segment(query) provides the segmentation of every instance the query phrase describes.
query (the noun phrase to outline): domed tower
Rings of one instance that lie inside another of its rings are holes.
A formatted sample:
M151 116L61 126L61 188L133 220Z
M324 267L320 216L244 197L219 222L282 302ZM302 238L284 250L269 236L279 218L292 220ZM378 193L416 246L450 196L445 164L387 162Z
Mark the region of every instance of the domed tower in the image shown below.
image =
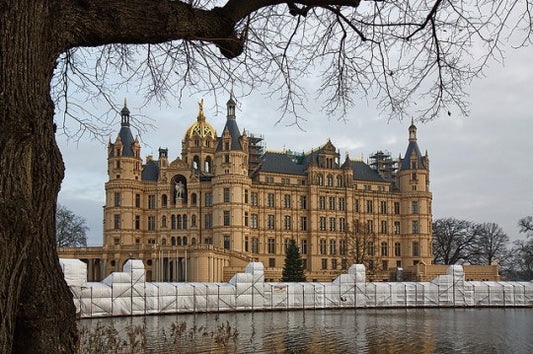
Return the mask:
M431 207L432 195L429 190L429 159L428 154L422 155L417 144L417 129L412 119L409 129L409 143L404 158L400 157L399 164L398 180L401 198L400 213L401 211L401 221L402 247L407 252L402 252L402 265L407 266L414 265L420 262L430 264L433 258L431 242L432 240L432 228Z
M188 128L182 142L182 159L193 169L204 175L212 175L214 171L213 161L217 143L217 135L215 130L206 120L203 108L204 101L199 102L199 112L197 116L197 121Z
M124 106L120 113L121 117L121 128L117 137L114 143L109 142L108 147L108 174L109 180L105 183L106 201L104 209L104 245L133 244L134 240L138 233L135 229L130 210L135 206L136 200L135 195L140 195L142 190L142 160L140 156L140 146L137 138L134 139L130 129L130 112L126 104L124 100Z
M244 240L249 234L250 205L249 200L251 192L251 179L248 174L249 142L246 132L240 133L236 120L235 108L236 104L232 94L227 103L227 120L217 146L215 156L215 176L212 180L213 196L213 242L215 246L222 247L242 252L244 251Z

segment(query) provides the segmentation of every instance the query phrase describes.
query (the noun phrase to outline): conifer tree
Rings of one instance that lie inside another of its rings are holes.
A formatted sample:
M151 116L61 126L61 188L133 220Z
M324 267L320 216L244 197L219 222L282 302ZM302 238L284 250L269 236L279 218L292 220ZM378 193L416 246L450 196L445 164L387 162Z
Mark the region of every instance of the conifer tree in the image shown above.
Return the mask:
M282 275L282 282L302 282L306 281L303 262L300 255L299 250L294 239L291 239L289 242L286 254L285 262Z

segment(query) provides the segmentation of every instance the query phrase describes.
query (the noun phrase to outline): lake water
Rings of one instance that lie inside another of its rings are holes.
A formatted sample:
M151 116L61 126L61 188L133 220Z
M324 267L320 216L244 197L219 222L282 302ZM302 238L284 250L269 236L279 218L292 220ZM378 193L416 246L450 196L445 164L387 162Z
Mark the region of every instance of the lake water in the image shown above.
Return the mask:
M155 352L216 352L225 350L229 352L248 353L306 352L315 353L379 353L386 352L409 353L533 353L533 309L529 308L443 309L388 309L326 310L274 312L248 312L212 314L168 315L80 320L79 324L93 330L98 324L106 326L113 325L123 338L127 337L127 326L139 326L145 329L147 347ZM172 323L183 323L174 347L168 346ZM221 332L230 334L225 336Z

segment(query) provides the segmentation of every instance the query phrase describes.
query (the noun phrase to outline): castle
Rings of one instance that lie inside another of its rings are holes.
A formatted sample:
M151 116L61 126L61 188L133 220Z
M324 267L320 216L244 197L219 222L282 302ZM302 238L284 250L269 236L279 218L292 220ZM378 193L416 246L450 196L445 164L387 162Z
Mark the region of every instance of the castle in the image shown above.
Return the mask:
M236 104L232 96L227 103L227 120L220 134L207 122L201 101L195 122L187 129L183 138L181 156L171 161L167 149L160 148L158 159L148 156L143 164L140 144L130 131L130 113L125 104L121 112L121 127L115 142L109 141L107 159L109 180L105 183L104 230L103 246L60 250L61 257L83 258L88 264L89 279L99 280L111 272L120 270L127 259L143 259L148 281L188 281L217 282L227 280L236 272L241 272L249 261L263 262L265 281L281 280L286 248L290 239L296 241L303 259L308 281L330 281L354 263L365 263L370 278L377 280L391 280L399 271L432 263L432 195L429 189L429 157L421 153L417 143L417 127L411 122L405 155L395 160L381 150L373 155L369 163L341 156L330 140L306 153L264 151L262 139L239 129L236 114Z

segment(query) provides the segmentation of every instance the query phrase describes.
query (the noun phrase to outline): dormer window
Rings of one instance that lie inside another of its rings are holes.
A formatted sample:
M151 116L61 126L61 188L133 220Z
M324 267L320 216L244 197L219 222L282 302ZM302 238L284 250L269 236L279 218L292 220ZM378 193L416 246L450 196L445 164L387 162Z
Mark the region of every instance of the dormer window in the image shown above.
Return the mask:
M416 161L412 161L411 164L411 169L417 169L417 165Z
M224 142L224 150L229 150L229 142Z

